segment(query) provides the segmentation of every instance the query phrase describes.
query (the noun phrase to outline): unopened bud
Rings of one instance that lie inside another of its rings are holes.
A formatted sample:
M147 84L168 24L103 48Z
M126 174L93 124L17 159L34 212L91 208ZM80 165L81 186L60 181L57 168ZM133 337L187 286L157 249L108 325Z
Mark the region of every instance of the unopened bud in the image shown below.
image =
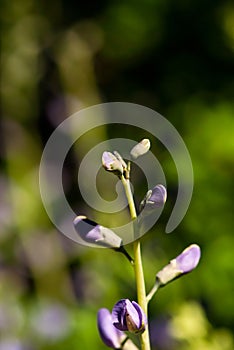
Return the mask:
M112 172L117 175L122 175L124 170L123 168L123 164L122 163L113 153L105 151L102 156L102 164L106 171Z
M138 157L143 155L149 151L151 145L149 139L143 139L143 140L138 143L138 144L134 146L130 152L130 154L133 159L137 159Z
M194 269L195 269L199 262L201 254L200 248L197 244L193 244L188 247L179 255L174 259L160 271L158 272L156 276L156 280L160 285L164 285L181 276L190 272Z
M82 239L87 242L95 244L103 247L114 248L118 248L120 247L122 243L122 239L111 230L108 228L102 226L93 221L89 220L86 216L77 216L73 222L76 231L80 237Z
M122 165L124 171L125 170L127 169L127 165L125 161L123 159L121 155L116 151L113 152L113 153L117 159L118 160L119 160Z
M131 302L129 299L120 299L114 306L112 311L112 315L113 325L118 329L122 331L128 331L132 333L139 334L140 334L145 331L145 327L147 323L147 318L145 314L139 304L134 301Z
M152 211L156 208L163 207L166 201L167 197L167 192L166 188L162 185L161 184L156 186L151 190L149 190L143 200L141 201L140 206L140 210L141 212L144 208L145 210L146 211Z

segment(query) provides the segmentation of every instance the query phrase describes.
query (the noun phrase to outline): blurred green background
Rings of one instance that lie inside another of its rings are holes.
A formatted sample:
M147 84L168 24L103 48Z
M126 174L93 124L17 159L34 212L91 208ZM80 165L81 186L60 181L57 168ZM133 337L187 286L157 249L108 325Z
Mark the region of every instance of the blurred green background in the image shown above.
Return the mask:
M177 129L186 143L192 159L195 178L193 198L186 217L172 235L166 235L164 231L177 191L177 179L176 170L168 152L160 145L155 146L158 158L166 173L168 184L168 202L156 227L143 238L143 256L147 289L151 288L156 272L191 243L198 243L202 249L202 258L197 270L162 289L151 303L149 311L152 336L152 349L171 350L183 349L230 350L234 348L234 267L233 203L234 147L234 5L230 0L181 1L163 0L88 1L84 2L55 0L50 2L27 0L9 1L1 0L1 104L0 147L1 166L0 185L0 350L89 350L104 349L96 328L96 312L101 307L110 307L120 298L136 299L133 272L124 257L110 251L82 247L58 233L49 220L41 202L38 181L38 171L41 155L46 142L53 130L72 113L97 103L117 101L137 103L152 108L167 118ZM76 174L81 156L78 149L76 155L71 155L65 165L67 195L78 211L92 215L92 210L86 207L76 187ZM82 138L83 152L105 139L115 136L139 140L145 136L139 130L107 129L103 127L90 137ZM146 190L136 176L136 193L141 197Z

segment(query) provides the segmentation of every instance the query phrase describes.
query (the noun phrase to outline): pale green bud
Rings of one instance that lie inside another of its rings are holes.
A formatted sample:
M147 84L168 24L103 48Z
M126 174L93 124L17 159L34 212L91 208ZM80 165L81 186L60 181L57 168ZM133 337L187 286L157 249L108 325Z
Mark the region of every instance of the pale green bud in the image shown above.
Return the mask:
M138 144L134 146L130 152L130 154L133 159L137 159L138 157L143 155L149 151L151 145L150 144L150 140L148 139L143 139L143 140L138 143Z

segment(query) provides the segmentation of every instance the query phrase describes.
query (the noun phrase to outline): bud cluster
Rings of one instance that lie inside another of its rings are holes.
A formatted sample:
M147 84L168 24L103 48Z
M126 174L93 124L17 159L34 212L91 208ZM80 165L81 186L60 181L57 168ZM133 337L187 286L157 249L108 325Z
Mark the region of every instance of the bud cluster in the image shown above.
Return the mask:
M199 262L201 255L200 247L196 244L191 244L157 273L155 283L151 291L146 296L145 290L141 257L138 253L139 243L138 237L134 243L134 261L123 246L123 240L114 231L95 222L89 219L85 216L80 215L75 218L73 222L76 231L80 239L84 241L100 247L110 248L116 251L123 253L135 268L134 268L137 285L138 303L127 299L122 299L115 303L111 313L107 308L102 308L98 311L97 320L98 330L101 338L105 345L111 348L116 349L128 350L137 348L128 335L140 336L143 349L150 349L150 342L148 338L148 320L146 315L148 303L160 287L167 285L170 282L190 272L196 268ZM102 156L102 164L105 170L114 174L122 181L128 201L130 211L132 219L136 220L136 211L129 181L130 175L130 160L126 163L120 154L116 151L111 152L105 151ZM167 191L164 185L160 184L148 190L139 207L139 214L136 223L140 227L143 219L160 208L164 207L167 197ZM144 139L133 147L129 154L129 158L135 160L149 151L150 147L150 140ZM146 337L142 338L145 333Z

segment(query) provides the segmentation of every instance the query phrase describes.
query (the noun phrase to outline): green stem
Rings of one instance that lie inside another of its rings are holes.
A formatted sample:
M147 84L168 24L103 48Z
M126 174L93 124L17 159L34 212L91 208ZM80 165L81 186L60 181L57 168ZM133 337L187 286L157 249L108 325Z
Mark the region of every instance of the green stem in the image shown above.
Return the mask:
M160 286L160 284L156 282L149 293L148 294L146 298L147 302L148 304L149 302L158 290Z
M134 255L134 267L136 283L137 294L138 302L147 316L147 302L144 276L141 252L140 239L135 240L133 245ZM129 180L124 178L123 175L121 178L125 191L129 206L130 213L132 220L135 220L137 217L134 200L133 198ZM140 338L141 342L141 350L150 350L150 343L148 325L145 325L145 331L141 334ZM138 234L136 231L135 233L138 238Z
M133 245L134 250L135 272L136 283L138 302L139 304L142 308L146 315L147 318L148 316L148 312L146 295L145 284L143 268L141 254L141 250L140 241L138 240L134 242L134 247ZM149 324L145 325L145 330L142 334L141 337L141 346L142 350L150 350L150 343L148 325Z
M122 175L121 178L122 183L124 188L128 203L130 212L130 215L133 221L134 220L137 218L136 208L135 210L135 205L131 189L130 185L130 181L127 179Z

